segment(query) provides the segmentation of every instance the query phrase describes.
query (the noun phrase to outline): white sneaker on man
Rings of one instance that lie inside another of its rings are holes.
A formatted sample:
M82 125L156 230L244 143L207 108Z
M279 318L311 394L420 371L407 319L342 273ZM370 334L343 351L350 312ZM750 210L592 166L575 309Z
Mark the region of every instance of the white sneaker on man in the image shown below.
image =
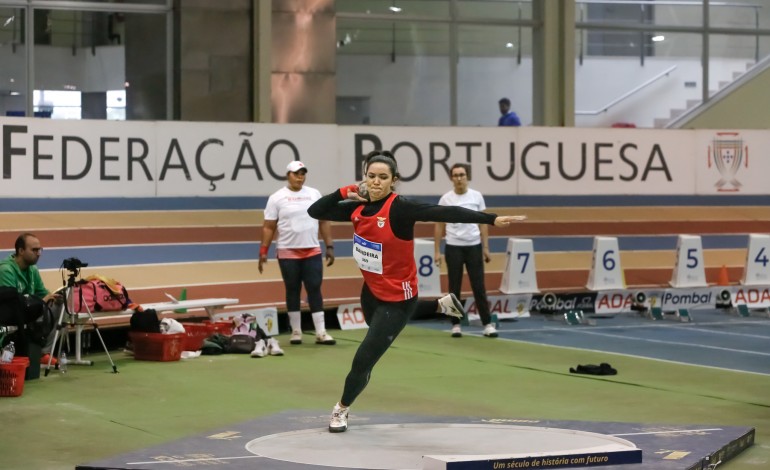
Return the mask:
M284 351L280 347L279 342L274 338L268 338L267 344L268 354L272 356L280 356L284 355Z
M260 358L265 357L266 354L267 356L267 348L266 344L264 340L258 340L254 349L251 353L251 357L254 358Z
M454 294L451 293L437 300L442 313L446 315L451 316L458 318L462 318L465 314L464 308L457 298Z
M458 324L453 326L451 330L451 337L458 338L462 337L462 335L461 326Z
M347 430L347 424L349 411L349 407L342 407L338 402L333 409L329 426L329 432L335 433L344 432Z
M485 325L483 332L483 335L486 337L494 338L498 337L498 332L493 324L489 324Z
M290 344L295 345L301 344L302 342L302 331L298 330L293 330L290 339Z
M323 332L317 332L316 335L316 344L330 345L334 345L336 344L336 340L332 337L325 331L321 331Z

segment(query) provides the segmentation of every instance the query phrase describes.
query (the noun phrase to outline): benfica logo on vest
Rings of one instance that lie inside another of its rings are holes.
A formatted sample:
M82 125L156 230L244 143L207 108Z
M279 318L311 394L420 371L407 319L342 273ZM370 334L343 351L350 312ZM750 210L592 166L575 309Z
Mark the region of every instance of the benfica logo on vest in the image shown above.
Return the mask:
M386 218L384 217L377 217L377 224L378 228L382 228L385 226Z

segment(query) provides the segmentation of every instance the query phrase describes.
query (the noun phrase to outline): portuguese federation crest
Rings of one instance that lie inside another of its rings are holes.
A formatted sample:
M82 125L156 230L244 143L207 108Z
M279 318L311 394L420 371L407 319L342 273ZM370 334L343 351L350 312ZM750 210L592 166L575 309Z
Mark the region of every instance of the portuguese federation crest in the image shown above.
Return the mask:
M720 132L709 147L708 168L712 168L712 159L714 164L722 177L715 184L717 191L724 192L734 192L738 191L742 185L735 177L742 164L748 167L748 146L744 146L744 142L737 132Z

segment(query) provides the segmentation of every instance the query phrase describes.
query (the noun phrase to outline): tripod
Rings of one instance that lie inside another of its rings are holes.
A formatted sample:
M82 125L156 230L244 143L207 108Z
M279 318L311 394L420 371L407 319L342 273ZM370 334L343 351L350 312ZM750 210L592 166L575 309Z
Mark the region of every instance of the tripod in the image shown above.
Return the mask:
M64 319L65 313L69 315L73 321L77 321L77 317L79 313L75 311L74 287L80 271L78 268L72 269L67 268L69 272L64 293L64 300L61 304L59 316L56 325L56 330L44 376L47 377L50 371L53 354L56 350L57 342L61 334L62 341L68 341L68 336L60 331L66 327ZM95 321L93 316L86 302L82 304L85 306L85 312L90 320L89 325L92 326L98 337L112 367L113 373L118 373L117 367L111 357L100 333L98 325ZM72 364L85 365L93 365L93 361L71 361ZM61 361L62 344L60 342L59 347L59 361Z

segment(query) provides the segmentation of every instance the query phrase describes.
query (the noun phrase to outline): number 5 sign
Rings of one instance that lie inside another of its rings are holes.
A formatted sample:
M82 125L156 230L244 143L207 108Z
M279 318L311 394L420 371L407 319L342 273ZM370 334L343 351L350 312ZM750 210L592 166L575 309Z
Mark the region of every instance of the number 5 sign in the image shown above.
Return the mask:
M700 236L686 235L679 235L677 245L676 265L675 265L670 286L678 288L701 287L706 287L705 271L701 238Z

